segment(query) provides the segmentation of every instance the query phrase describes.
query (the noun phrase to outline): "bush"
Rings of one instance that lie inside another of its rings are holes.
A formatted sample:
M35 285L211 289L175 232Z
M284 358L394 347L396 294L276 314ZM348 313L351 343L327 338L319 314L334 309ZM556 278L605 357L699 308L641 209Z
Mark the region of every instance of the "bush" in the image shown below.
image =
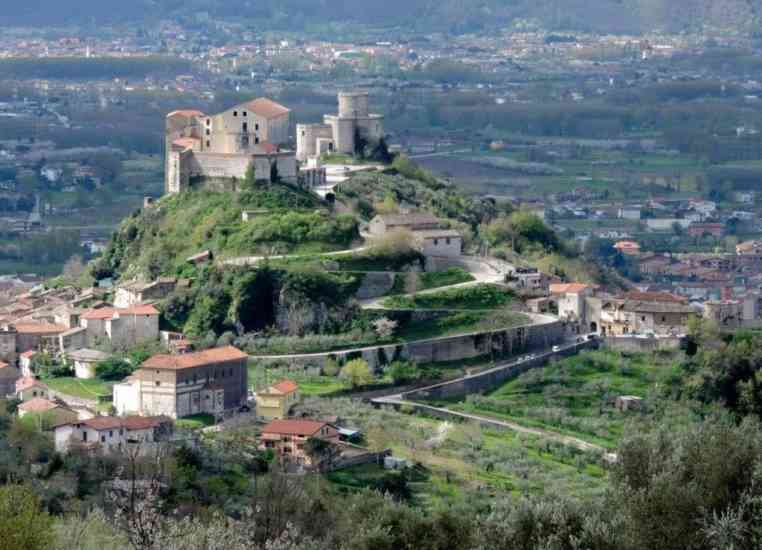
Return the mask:
M373 375L367 362L362 359L355 359L348 362L341 370L341 378L347 380L351 388L353 389L368 385L373 382Z
M122 380L133 373L135 369L135 367L123 359L112 357L96 363L96 376L102 380L111 381L115 381Z

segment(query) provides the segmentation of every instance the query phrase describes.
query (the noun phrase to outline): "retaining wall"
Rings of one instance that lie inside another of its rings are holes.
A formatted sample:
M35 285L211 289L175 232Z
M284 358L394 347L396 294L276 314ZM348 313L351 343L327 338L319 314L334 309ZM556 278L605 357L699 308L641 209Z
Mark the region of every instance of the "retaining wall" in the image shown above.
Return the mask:
M622 337L607 337L602 340L603 346L609 349L624 352L650 352L666 350L672 351L680 349L683 339L682 337L650 338Z
M520 354L537 351L544 351L564 340L564 326L560 321L546 316L532 315L534 324L491 331L486 331L398 344L375 346L358 349L322 353L272 356L252 356L251 360L264 364L285 363L295 368L322 367L330 358L341 364L353 359L360 358L366 360L372 369L378 370L396 360L406 360L422 363L449 362L485 356L493 356L497 358L506 358Z
M408 392L402 394L403 400L434 400L464 397L471 394L484 393L499 387L507 381L533 369L541 367L552 361L575 355L584 349L595 349L599 344L595 341L587 341L566 347L557 352L543 354L533 359L499 367L480 373L468 376L455 380Z

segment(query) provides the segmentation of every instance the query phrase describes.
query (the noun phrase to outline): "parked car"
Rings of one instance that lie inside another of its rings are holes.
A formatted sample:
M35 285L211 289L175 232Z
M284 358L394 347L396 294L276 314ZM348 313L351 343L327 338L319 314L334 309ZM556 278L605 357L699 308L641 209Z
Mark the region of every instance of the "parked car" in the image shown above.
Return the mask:
M558 352L561 350L560 346L556 345L555 344L552 348L553 353Z

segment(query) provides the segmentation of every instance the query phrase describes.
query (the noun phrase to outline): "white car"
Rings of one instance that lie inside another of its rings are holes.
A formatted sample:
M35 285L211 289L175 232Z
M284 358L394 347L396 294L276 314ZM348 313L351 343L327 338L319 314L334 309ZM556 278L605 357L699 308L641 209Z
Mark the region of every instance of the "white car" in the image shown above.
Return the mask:
M556 345L555 344L552 348L552 351L555 353L560 351L561 350L560 346Z

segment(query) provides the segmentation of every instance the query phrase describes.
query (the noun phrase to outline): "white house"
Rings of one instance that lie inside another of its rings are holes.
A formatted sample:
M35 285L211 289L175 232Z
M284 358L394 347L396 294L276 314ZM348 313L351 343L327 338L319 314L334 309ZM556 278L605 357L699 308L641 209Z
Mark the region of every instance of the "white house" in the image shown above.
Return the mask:
M75 374L76 377L82 379L91 379L96 377L96 367L97 363L109 357L109 354L100 351L85 348L74 351L68 354L69 359L73 362Z
M79 420L56 426L54 430L55 450L60 453L66 453L74 446L78 446L97 449L103 451L122 451L128 444L143 445L147 451L171 432L171 420L166 417L142 417L138 416L122 417L99 416L85 420Z
M436 229L434 230L426 230L414 232L414 236L421 251L424 256L445 257L457 257L461 255L463 242L461 234L455 230L445 229Z

